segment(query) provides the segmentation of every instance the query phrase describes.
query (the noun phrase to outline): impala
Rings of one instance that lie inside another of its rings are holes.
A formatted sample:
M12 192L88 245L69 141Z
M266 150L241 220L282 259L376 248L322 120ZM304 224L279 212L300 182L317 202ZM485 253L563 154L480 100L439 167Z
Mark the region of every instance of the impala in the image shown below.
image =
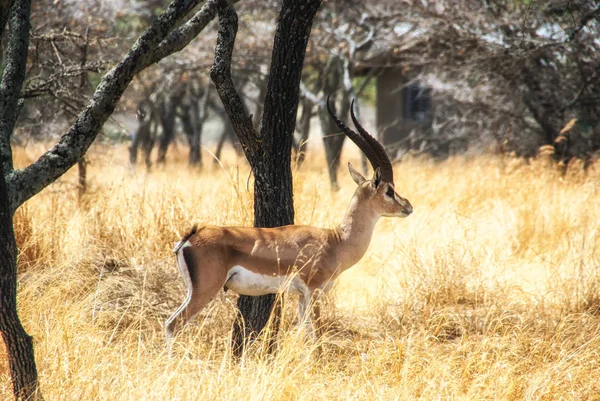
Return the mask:
M314 328L311 321L311 309L317 321L320 314L318 300L321 295L332 287L334 281L341 273L357 263L365 253L369 245L376 223L381 216L394 217L406 217L412 213L413 209L409 201L395 193L392 165L382 146L358 122L353 111L354 101L351 106L351 116L358 133L348 127L336 117L331 109L328 97L327 106L329 113L337 125L367 156L374 170L373 179L367 180L348 163L350 174L358 186L343 220L336 228L330 229L299 225L291 225L271 228L203 226L199 228L195 227L177 243L174 248L178 267L187 287L187 296L184 302L166 322L166 334L168 340L210 302L222 288L230 289L240 294L252 296L286 292L299 295L299 318L315 337Z

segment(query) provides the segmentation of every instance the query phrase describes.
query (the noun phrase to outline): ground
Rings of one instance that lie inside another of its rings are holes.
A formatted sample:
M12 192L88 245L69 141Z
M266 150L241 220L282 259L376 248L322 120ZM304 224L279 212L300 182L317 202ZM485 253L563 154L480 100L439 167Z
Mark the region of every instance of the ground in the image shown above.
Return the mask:
M414 204L415 212L406 219L381 219L368 252L358 265L342 275L323 309L328 331L318 344L303 340L296 327L295 299L289 296L277 356L262 358L256 350L238 364L231 361L229 345L236 295L222 293L178 338L171 358L165 348L163 323L184 299L184 288L171 251L174 243L194 224L249 225L252 221L252 196L247 166L229 153L221 168L206 165L203 171L188 169L183 149L171 157L172 163L148 173L140 166L130 169L125 146L96 147L90 153L89 193L77 199L76 169L27 203L16 213L15 224L19 247L19 309L26 329L34 336L41 385L47 400L266 400L563 399L600 399L600 275L598 169L585 175L574 165L565 178L542 160L530 163L494 156L454 158L442 163L410 158L395 166L396 190ZM341 192L330 193L323 156L311 154L303 168L294 175L296 222L331 227L341 220L355 186L345 169L341 174ZM12 393L4 353L0 357L0 399L9 399ZM17 164L22 165L37 156L42 148L16 149ZM342 161L360 165L357 150L349 147ZM323 353L314 352L320 343Z

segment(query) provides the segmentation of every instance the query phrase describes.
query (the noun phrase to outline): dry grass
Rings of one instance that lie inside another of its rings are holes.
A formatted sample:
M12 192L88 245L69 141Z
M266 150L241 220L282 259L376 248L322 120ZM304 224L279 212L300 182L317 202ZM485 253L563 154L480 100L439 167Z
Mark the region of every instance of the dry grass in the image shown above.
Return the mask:
M324 354L317 358L314 343L303 342L294 325L295 309L289 301L278 355L271 359L254 355L236 364L230 361L229 339L236 296L224 293L178 338L173 359L166 354L162 324L183 299L183 288L171 252L172 245L191 224L251 225L252 195L247 189L248 167L230 162L224 170L189 171L183 160L147 175L141 168L134 173L126 166L124 149L96 149L91 156L91 192L78 203L73 171L20 209L14 221L20 249L19 304L25 327L34 337L42 387L48 400L265 400L560 399L600 399L600 254L598 170L585 177L576 168L564 179L541 162L530 164L493 158L455 159L440 163L412 159L396 167L397 189L415 205L415 213L406 220L381 219L366 257L355 267L342 275L325 307L325 317L331 328L321 341ZM295 179L296 220L300 223L332 226L341 219L355 186L343 170L341 192L330 193L321 157L312 157ZM5 358L2 354L0 398L10 399L11 389ZM35 157L36 150L17 151L17 163L22 164ZM356 152L347 157L358 164Z

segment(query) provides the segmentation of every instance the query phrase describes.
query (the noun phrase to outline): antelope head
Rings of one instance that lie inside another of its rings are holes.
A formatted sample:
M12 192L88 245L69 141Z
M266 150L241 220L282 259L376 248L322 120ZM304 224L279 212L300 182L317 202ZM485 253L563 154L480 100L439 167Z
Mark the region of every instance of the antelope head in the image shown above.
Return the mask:
M394 217L406 217L412 213L413 207L407 199L400 196L395 190L392 165L390 160L382 145L361 126L354 113L354 100L352 100L350 112L352 120L358 132L354 131L343 123L334 113L331 108L328 95L327 108L329 113L336 124L359 148L366 155L374 170L373 178L368 180L349 163L348 164L351 177L358 185L355 196L371 210L381 216Z

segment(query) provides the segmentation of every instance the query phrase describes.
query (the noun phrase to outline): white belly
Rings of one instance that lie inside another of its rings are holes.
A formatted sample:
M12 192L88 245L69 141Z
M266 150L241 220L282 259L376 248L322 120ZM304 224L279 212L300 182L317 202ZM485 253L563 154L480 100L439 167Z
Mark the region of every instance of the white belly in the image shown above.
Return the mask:
M274 293L286 292L296 294L304 294L307 289L303 281L300 277L287 275L283 276L273 276L258 274L246 269L242 266L235 266L229 270L225 286L230 289L242 295L257 296Z

